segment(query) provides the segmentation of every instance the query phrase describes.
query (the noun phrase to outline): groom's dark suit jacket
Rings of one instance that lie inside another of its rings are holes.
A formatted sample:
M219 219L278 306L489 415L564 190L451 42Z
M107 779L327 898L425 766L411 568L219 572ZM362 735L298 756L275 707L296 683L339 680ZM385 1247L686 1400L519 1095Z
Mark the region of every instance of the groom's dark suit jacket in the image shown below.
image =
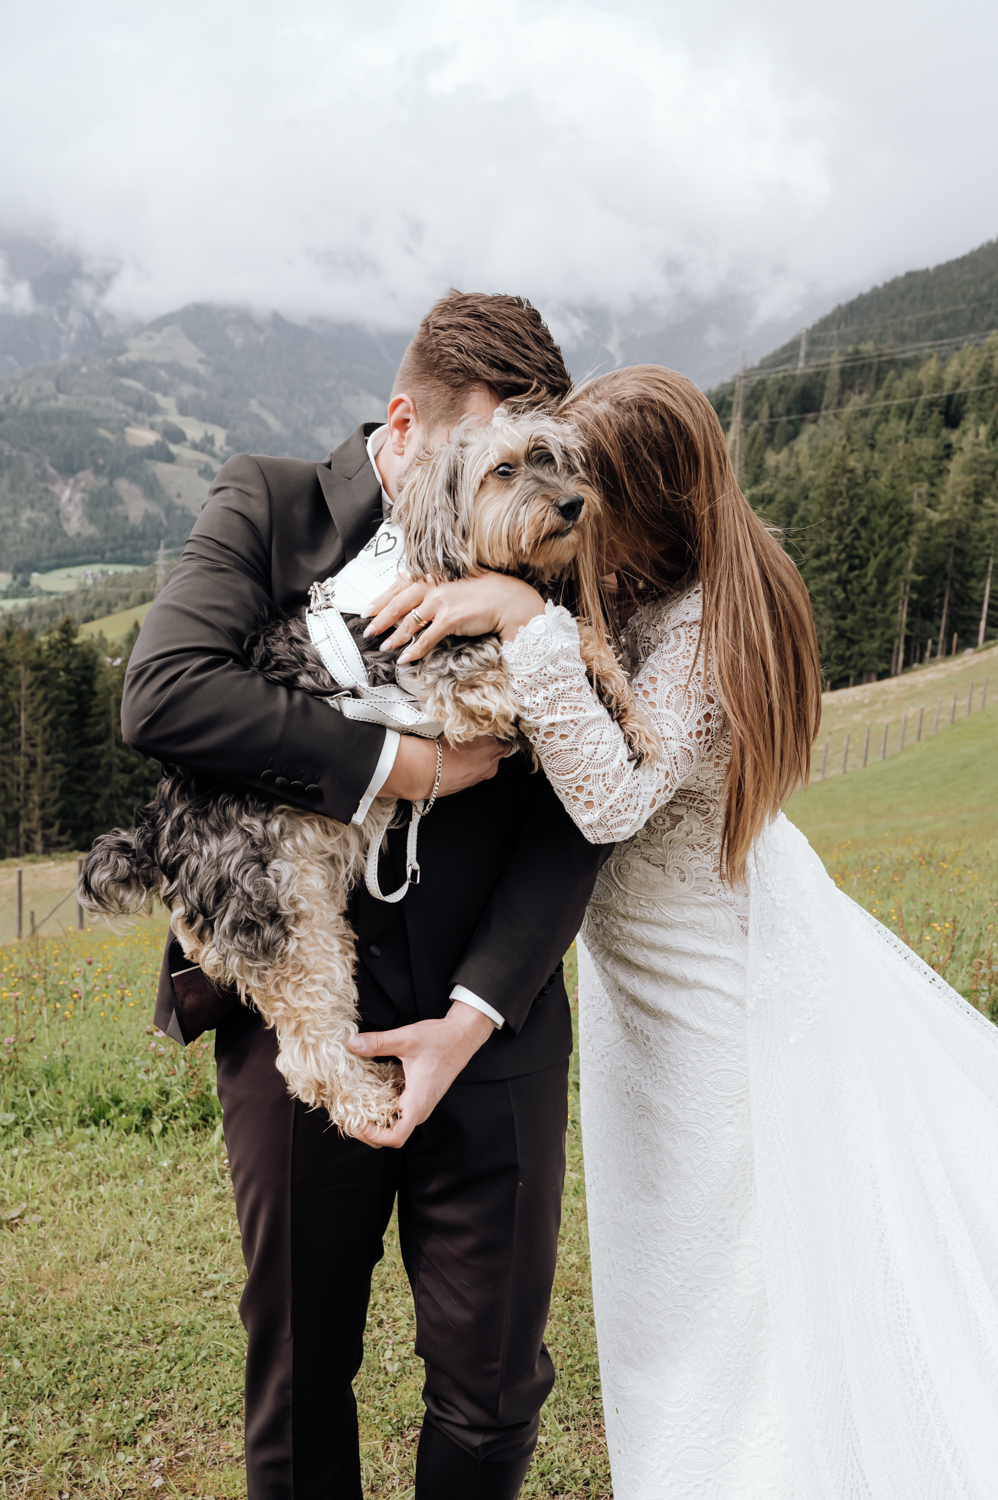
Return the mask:
M238 454L221 467L175 571L150 610L129 663L121 706L124 740L152 756L349 821L371 781L386 735L375 725L349 721L321 701L269 682L248 665L243 647L247 634L274 610L289 611L305 603L310 584L335 572L360 551L382 520L381 486L365 450L371 426L359 429L322 463ZM506 1019L461 1075L468 1081L510 1077L552 1066L571 1052L570 1016L558 965L580 924L599 868L611 848L590 845L567 816L546 780L519 756L503 761L495 778L440 801L419 828L421 879L396 906L378 903L362 887L353 898L351 916L357 935L362 1029L381 1029L446 1014L453 983L464 984ZM206 990L202 975L169 978L185 964L175 943L165 956L158 1017L167 1013L176 991ZM402 883L405 829L392 832L382 863L382 889ZM277 793L272 785L275 773L289 783Z

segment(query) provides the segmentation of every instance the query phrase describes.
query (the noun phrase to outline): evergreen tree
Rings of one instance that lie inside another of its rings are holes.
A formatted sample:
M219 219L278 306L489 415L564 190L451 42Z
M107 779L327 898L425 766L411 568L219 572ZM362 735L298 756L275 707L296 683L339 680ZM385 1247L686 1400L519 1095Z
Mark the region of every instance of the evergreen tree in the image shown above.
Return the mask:
M935 355L918 366L871 345L837 352L823 369L749 379L744 398L743 481L750 504L781 529L811 591L826 678L833 687L896 671L941 650L977 644L993 543L998 542L998 337L959 350L942 365ZM732 391L729 386L711 396L723 424L731 419ZM986 634L998 618L998 586L993 581Z

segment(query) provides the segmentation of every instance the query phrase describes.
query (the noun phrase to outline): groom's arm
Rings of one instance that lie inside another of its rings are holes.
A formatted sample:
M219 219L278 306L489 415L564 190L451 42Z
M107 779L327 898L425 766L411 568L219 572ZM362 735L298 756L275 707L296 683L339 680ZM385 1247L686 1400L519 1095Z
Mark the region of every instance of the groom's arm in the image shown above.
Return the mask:
M569 818L542 775L536 775L522 793L529 804L511 855L473 938L454 975L454 983L490 1006L514 1032L519 1032L535 1000L578 931L599 870L614 846L589 844ZM439 1100L491 1034L495 1023L458 997L445 1018L420 1021L394 1031L361 1033L346 1044L359 1055L399 1057L405 1072L405 1087L398 1101L399 1117L391 1127L370 1127L359 1136L373 1146L401 1147L420 1123L429 1117Z
M384 728L349 720L308 694L271 683L247 663L243 647L246 636L273 612L271 564L273 498L258 460L240 454L223 465L185 547L183 557L150 610L129 662L122 700L122 729L126 743L166 763L179 763L223 783L245 786L349 823L369 789L387 744ZM277 776L285 778L289 785L275 789Z
M615 846L590 844L568 816L543 774L530 777L523 791L529 806L502 876L495 887L485 913L453 977L453 982L489 1005L518 1034L534 1003L578 932L600 868Z

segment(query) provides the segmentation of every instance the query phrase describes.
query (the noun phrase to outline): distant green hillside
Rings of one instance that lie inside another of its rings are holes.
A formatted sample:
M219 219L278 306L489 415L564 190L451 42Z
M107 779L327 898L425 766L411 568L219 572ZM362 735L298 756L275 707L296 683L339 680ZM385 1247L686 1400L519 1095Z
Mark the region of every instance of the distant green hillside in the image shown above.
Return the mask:
M928 737L898 756L797 792L788 804L787 814L824 856L845 838L858 845L907 836L919 839L990 839L998 835L998 707L992 706L936 736Z
M936 350L941 356L962 344L982 337L998 328L998 240L994 240L961 257L929 269L911 271L842 304L808 328L804 353L805 367L826 362L832 354L865 344L925 353ZM760 361L757 370L796 369L801 353L800 339L793 339Z
M965 345L942 362L936 353L913 360L872 345L858 345L801 374L753 371L740 399L735 383L710 395L737 455L741 484L754 507L782 530L808 584L819 632L826 681L834 687L877 678L898 669L977 645L986 596L990 602L983 628L986 641L998 632L998 579L994 559L998 535L998 333L981 343Z
M382 414L405 339L338 325L303 326L229 309L194 305L152 323L128 339L106 343L72 358L19 371L0 381L0 570L12 573L14 592L23 594L29 574L63 563L150 562L162 539L170 550L182 545L217 468L229 453L240 450L321 458L361 421Z

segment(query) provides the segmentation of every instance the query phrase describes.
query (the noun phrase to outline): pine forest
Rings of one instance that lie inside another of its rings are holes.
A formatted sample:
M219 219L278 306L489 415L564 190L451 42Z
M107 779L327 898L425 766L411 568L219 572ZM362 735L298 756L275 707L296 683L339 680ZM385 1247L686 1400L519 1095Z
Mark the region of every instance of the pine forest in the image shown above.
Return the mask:
M68 618L42 635L10 623L0 634L0 858L39 856L60 849L87 849L98 834L116 825L131 822L135 808L151 798L161 768L122 744L120 724L121 690L128 654L138 632L110 649L102 637L81 637L74 622Z
M974 647L997 633L998 581L992 587L998 524L998 333L981 342L965 344L942 360L936 352L918 358L868 345L836 350L809 368L804 347L799 371L769 374L764 368L744 373L711 397L727 432L743 489L755 509L781 531L808 584L816 617L827 685L839 687L888 675L923 661Z

